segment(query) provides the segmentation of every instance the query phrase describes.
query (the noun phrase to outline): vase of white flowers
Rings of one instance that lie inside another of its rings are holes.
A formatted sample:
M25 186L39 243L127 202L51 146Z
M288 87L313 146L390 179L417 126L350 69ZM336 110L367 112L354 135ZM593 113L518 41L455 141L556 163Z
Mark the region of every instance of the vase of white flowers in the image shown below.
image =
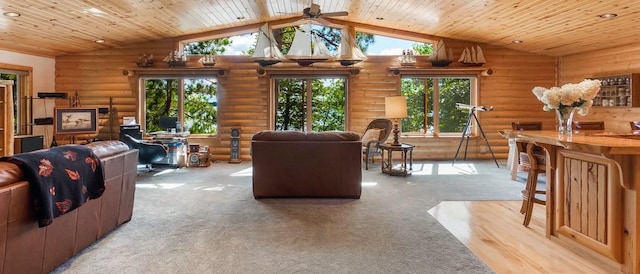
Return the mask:
M558 129L558 137L567 136L572 136L572 124L573 118L576 108L574 107L566 107L557 109L556 110L557 121Z
M546 88L540 87L535 87L532 91L535 95L544 105L543 110L548 111L555 110L558 120L558 133L560 137L572 134L572 126L573 115L576 110L579 115L584 116L588 113L589 109L593 104L593 100L600 90L601 84L600 80L586 79L577 84L570 83L559 87Z

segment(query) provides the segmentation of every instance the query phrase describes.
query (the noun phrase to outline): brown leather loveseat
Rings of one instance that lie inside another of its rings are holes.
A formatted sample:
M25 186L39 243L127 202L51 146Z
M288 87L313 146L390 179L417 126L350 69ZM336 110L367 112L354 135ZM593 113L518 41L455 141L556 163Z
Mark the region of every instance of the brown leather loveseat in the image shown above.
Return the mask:
M101 197L88 201L81 206L57 218L50 225L40 228L36 220L28 182L23 178L23 174L19 167L9 162L0 162L0 273L47 273L121 224L130 220L132 216L137 170L137 150L129 150L127 145L119 141L99 141L88 144L102 163L106 189Z
M251 146L253 177L253 194L255 198L282 197L359 198L361 194L362 166L361 152L362 148L360 137L357 133L348 131L312 132L290 131L260 131L253 136Z

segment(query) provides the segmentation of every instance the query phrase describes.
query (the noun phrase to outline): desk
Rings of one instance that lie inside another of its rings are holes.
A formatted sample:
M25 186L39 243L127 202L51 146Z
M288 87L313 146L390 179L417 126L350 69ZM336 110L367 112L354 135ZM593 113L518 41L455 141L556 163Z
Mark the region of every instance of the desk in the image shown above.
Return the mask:
M401 175L406 176L411 174L412 170L412 153L414 146L410 144L404 143L400 145L384 144L380 145L381 152L382 156L382 172L391 175ZM401 163L396 167L394 167L392 155L394 151L399 151L401 154ZM407 155L409 158L409 163L407 166Z
M640 202L640 197L637 190L640 179L640 175L637 171L640 167L640 135L626 132L581 131L570 136L559 137L556 131L543 130L537 131L521 131L505 130L499 132L506 138L513 138L520 142L531 142L546 149L547 175L546 234L548 238L568 245L585 247L605 257L605 262L617 264L623 273L640 273Z
M154 137L153 140L161 143L166 146L168 150L168 154L166 158L161 161L160 164L166 164L171 165L177 167L181 167L186 166L186 148L188 143L186 137L164 137Z

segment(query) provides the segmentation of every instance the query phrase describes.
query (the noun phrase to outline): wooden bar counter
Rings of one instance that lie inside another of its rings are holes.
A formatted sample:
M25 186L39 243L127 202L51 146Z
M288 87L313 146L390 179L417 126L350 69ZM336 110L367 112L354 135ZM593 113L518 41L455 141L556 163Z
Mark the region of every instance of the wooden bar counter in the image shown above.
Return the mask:
M640 180L640 132L626 132L622 133L597 131L574 132L572 136L559 137L556 131L518 131L507 130L499 132L506 138L514 138L519 142L532 142L545 148L547 152L547 182L546 231L547 237L553 240L558 240L576 251L598 259L614 266L624 273L640 273L639 224L639 198L636 188Z

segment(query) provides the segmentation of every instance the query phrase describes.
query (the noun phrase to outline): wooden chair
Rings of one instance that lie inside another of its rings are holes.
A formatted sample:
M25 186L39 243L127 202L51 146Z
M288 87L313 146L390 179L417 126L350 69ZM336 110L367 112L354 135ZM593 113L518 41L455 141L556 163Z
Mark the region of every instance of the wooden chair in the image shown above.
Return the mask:
M526 152L526 143L516 142L515 147L516 152L512 159L511 170L512 180L516 180L518 170L525 170L529 169L530 165L529 157ZM542 130L542 122L512 122L512 130ZM543 148L536 146L534 151L539 160L544 163L545 154Z
M524 216L523 226L527 227L530 222L534 204L546 205L546 200L543 200L536 197L536 194L541 194L546 196L546 190L537 190L538 175L546 172L546 165L538 161L539 158L534 155L534 151L537 146L533 143L527 143L526 148L526 152L530 160L527 181L525 188L521 194L523 199L520 211Z
M365 162L365 169L368 170L368 164L370 159L373 164L374 160L374 156L381 155L379 145L385 142L388 138L392 130L393 126L393 122L388 119L375 119L370 122L362 136L363 155ZM370 133L375 133L373 138L369 138Z
M584 122L577 121L573 121L572 124L572 129L575 130L604 130L605 128L604 121L582 121Z
M640 130L640 121L631 121L630 124L631 130Z

